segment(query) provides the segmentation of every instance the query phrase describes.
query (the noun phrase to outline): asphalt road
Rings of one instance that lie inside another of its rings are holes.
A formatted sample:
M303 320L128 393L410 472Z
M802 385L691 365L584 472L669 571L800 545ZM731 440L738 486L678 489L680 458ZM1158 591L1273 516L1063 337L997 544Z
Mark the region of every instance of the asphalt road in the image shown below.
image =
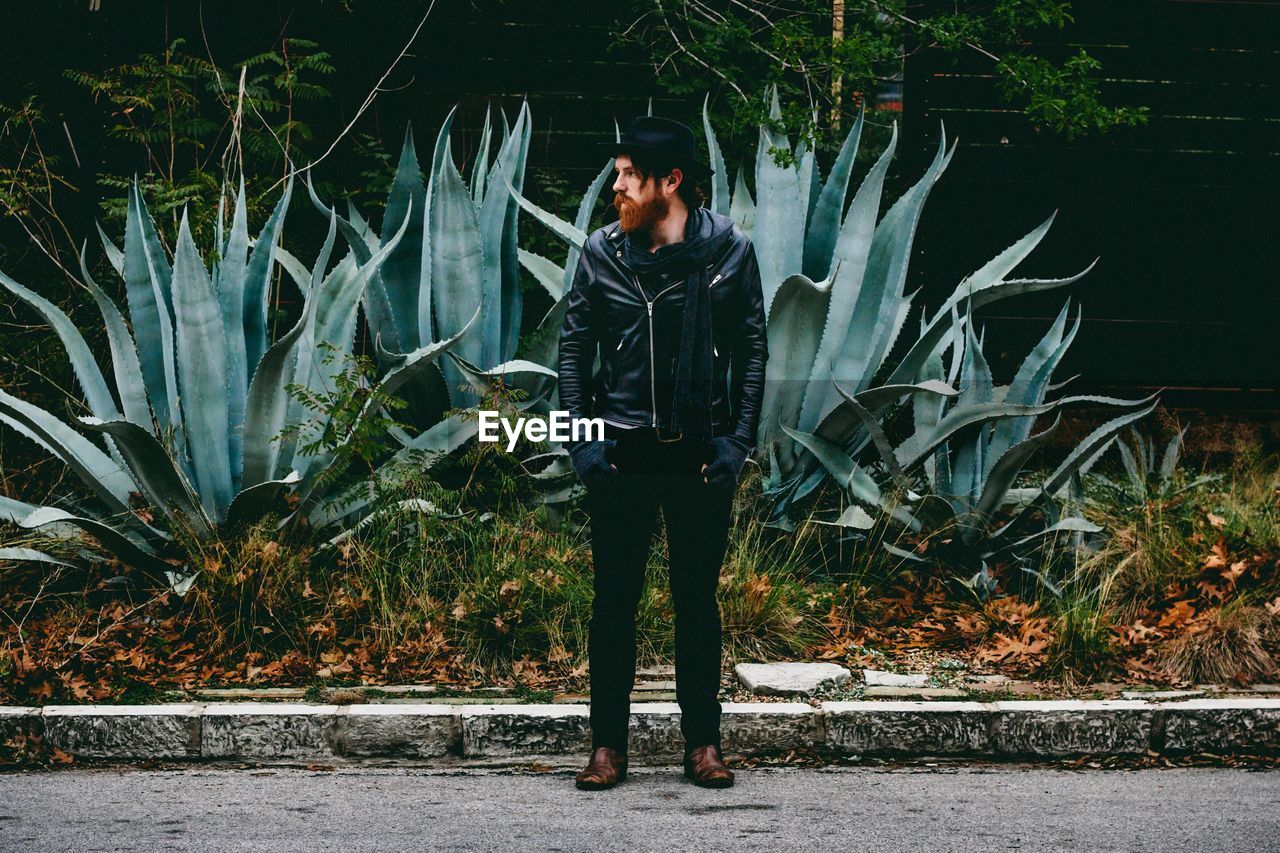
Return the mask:
M571 767L541 773L407 768L341 768L336 770L191 768L164 770L80 769L0 775L0 848L7 851L300 850L776 850L1123 850L1263 851L1280 847L1280 772L1203 768L1080 771L1010 766L993 767L778 769L739 770L737 784L729 790L702 790L683 779L677 768L634 768L626 783L608 791L582 792L573 788Z

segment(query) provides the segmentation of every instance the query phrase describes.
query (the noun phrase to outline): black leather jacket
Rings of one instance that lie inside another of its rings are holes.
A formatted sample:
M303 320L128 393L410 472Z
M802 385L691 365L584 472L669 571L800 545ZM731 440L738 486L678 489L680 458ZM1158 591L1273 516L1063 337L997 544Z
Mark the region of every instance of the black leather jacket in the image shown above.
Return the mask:
M559 344L559 404L574 417L596 417L622 425L654 426L671 409L684 303L684 280L662 276L644 283L625 265L622 247L625 236L616 222L590 232L580 256L569 293ZM738 227L723 254L711 263L710 277L714 373L723 380L712 383L712 418L714 435L733 435L754 449L762 399L767 356L766 321L760 275L754 248L749 238ZM598 346L600 372L591 376Z

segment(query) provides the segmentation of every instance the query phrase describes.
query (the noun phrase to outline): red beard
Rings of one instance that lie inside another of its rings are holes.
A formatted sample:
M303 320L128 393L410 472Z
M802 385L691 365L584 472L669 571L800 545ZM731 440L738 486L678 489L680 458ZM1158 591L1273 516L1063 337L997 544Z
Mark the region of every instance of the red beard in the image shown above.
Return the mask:
M627 200L620 193L615 195L614 206L619 212L619 225L624 232L648 232L667 215L670 205L668 200L658 194L647 202L637 203Z

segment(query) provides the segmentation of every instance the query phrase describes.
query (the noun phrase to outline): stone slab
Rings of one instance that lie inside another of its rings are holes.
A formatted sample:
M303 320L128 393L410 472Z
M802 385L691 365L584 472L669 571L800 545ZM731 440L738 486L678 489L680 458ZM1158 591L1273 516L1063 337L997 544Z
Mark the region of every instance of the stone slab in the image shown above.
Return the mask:
M589 709L585 706L566 704L550 704L540 705L522 704L506 705L491 704L463 706L460 714L463 755L469 757L487 757L570 753L583 752L590 746L589 723Z
M1118 697L1123 698L1122 695L1125 690L1129 689L1129 685L1123 683L1111 682L1097 682L1086 685L1080 689L1089 694L1094 694L1105 697Z
M521 699L516 697L490 696L436 696L431 698L432 704L446 704L459 706L472 705L491 705L498 704L521 705L527 704ZM382 700L388 702L402 701L403 698ZM414 698L407 701L419 702L419 699Z
M964 690L953 688L919 687L880 685L874 685L865 688L863 696L869 699L963 699L968 695Z
M898 673L868 669L863 669L863 676L864 684L868 686L911 688L923 688L928 686L928 675L918 673Z
M629 755L648 758L662 758L671 760L683 755L683 740L680 728L680 708L675 702L652 702L639 705L633 703L629 720L628 749Z
M1006 694L1030 696L1037 696L1043 694L1043 687L1034 683L1008 679L1000 681L972 681L966 679L963 683L963 689L970 693L997 694Z
M129 706L49 706L43 709L0 707L0 732L43 731L46 744L80 758L124 760L197 758L263 761L327 761L335 757L427 759L461 755L478 758L535 755L584 755L590 743L589 706L566 704L460 706L437 703L338 705L258 702ZM744 755L775 753L811 747L848 755L913 757L976 756L1051 758L1080 755L1213 752L1247 754L1280 752L1280 698L1194 699L1179 701L1106 700L1102 701L922 702L890 701L824 702L818 710L802 702L722 703L721 734L725 752ZM629 748L633 755L649 759L678 758L684 746L677 703L649 702L632 705Z
M420 703L416 704L372 704L347 706L339 713L334 745L335 754L346 757L432 758L461 753L461 721L456 706Z
M201 747L202 756L210 759L275 760L322 760L335 756L339 726L338 712L355 706L346 706L299 703L210 703L204 707Z
M1239 753L1280 753L1280 699L1223 698L1219 699L1194 699L1160 705L1164 718L1163 751L1175 754L1203 752L1224 754Z
M775 702L771 703L722 703L721 728L722 751L746 755L754 755L820 747L824 738L823 720L820 712L809 704L798 702Z
M822 706L826 748L847 755L945 756L986 753L988 747L988 706L974 702L853 701L849 702L824 702Z
M810 696L823 687L839 686L851 682L851 676L848 669L837 664L826 663L779 662L775 663L743 663L735 666L735 674L746 690L757 695L790 696Z
M34 727L38 727L42 722L41 708L37 707L17 706L0 706L0 733L10 731L27 733Z
M589 706L559 704L550 706L494 707L474 706L461 710L462 752L466 757L489 757L584 752L590 747ZM804 703L724 703L721 707L721 740L724 751L739 754L758 754L819 746L822 739L821 717L814 708ZM680 708L674 701L632 704L628 738L628 754L650 758L681 756L685 745L680 726Z
M972 674L964 676L963 680L966 684L975 685L994 685L998 686L1011 684L1015 680L1007 676L995 674Z
M812 748L820 743L822 735L820 716L814 708L804 703L744 703L722 702L721 707L721 745L725 754L754 755L781 752L802 748ZM649 758L677 758L683 755L685 744L680 725L680 709L676 703L652 703L640 707L632 706L628 744L629 754Z
M1150 703L1131 700L1106 700L1092 701L1066 700L1062 701L1016 701L992 703L991 749L996 754L1004 756L1062 757L1078 755L1145 755L1149 749L1156 710Z
M378 692L392 696L413 696L436 693L439 688L435 685L370 685L353 688L362 692Z
M1161 701L1185 699L1200 697L1204 695L1203 691L1197 690L1160 690L1152 691L1129 690L1120 692L1121 698L1125 699L1151 701Z
M235 688L211 688L194 690L191 695L199 699L213 701L245 701L300 700L304 698L307 691L303 688L262 688L239 687Z
M198 704L131 705L47 706L42 711L46 745L78 758L91 759L179 759L200 757L201 716Z
M1255 684L1243 687L1223 687L1215 688L1215 692L1221 693L1225 695L1252 694L1275 694L1280 693L1280 686L1267 684Z

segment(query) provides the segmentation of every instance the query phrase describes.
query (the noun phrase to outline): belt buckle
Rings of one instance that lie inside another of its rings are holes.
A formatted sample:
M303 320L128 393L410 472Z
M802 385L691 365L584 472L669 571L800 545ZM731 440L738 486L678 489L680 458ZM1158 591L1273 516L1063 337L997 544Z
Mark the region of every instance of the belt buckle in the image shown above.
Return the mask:
M683 431L677 432L674 438L663 438L663 432L661 427L656 427L655 432L658 443L676 443L683 439Z

